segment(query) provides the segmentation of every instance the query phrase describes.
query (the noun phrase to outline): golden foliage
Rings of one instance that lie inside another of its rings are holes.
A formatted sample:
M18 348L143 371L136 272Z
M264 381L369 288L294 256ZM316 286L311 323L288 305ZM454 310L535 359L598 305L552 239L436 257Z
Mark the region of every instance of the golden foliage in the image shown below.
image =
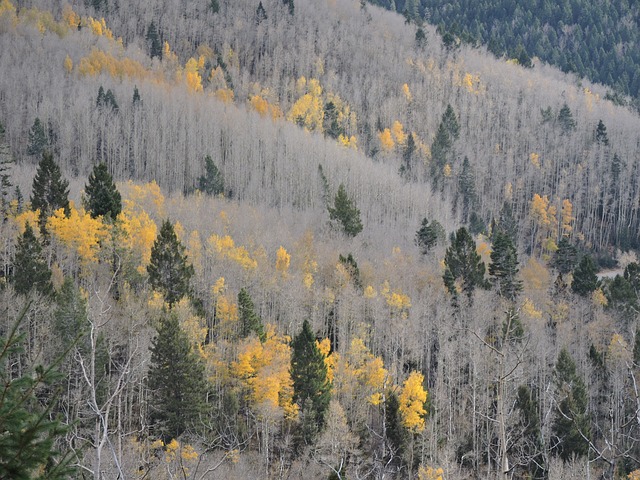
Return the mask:
M241 246L236 246L234 240L228 235L224 236L220 236L216 234L212 234L207 241L207 246L209 251L219 256L219 257L229 259L235 262L241 266L246 270L254 270L257 266L257 260L252 259L245 247Z
M71 73L73 69L73 62L69 55L67 55L63 63L64 68L67 73Z
M149 71L140 63L127 57L119 58L115 58L112 54L96 48L93 48L88 56L82 57L78 63L77 70L81 75L94 77L102 73L107 73L113 77L120 79L126 78L137 79L144 79L151 76L151 72Z
M291 257L284 248L285 247L280 246L276 253L276 269L283 277L287 275L289 269Z
M259 411L281 411L285 418L295 418L297 414L297 405L293 403L293 382L289 373L291 358L290 338L286 336L280 336L275 333L275 328L271 325L266 326L266 339L263 344L257 336L250 336L240 347L237 359L232 365L232 371L249 390L251 402L257 406L267 406Z
M550 275L548 270L543 263L531 257L525 266L521 269L521 273L525 290L532 290L545 291L548 287L550 283Z
M407 139L407 135L404 131L404 126L397 120L392 123L391 132L396 143L401 146L405 145Z
M202 78L199 72L199 62L192 57L186 62L184 69L185 81L190 92L203 92ZM204 56L200 58L204 60Z
M539 154L534 152L532 152L529 157L530 161L535 167L539 169L540 167Z
M47 229L53 237L59 240L65 245L75 251L82 263L96 262L100 248L100 242L106 239L109 233L107 226L103 224L101 218L92 218L90 214L86 212L82 209L78 211L74 206L70 206L70 216L67 218L63 209L56 210L53 214L47 221Z
M569 199L564 199L562 203L561 217L562 219L562 235L569 235L573 229L572 224L575 219L572 214L573 210L573 207Z
M400 394L398 398L399 402L399 410L402 418L402 422L405 427L412 432L417 433L423 430L425 425L424 416L426 413L424 406L427 399L427 392L423 387L424 377L420 372L412 371L407 379L404 383Z
M436 468L429 466L420 465L418 472L418 480L443 480L444 476L444 470L441 468Z
M390 129L386 128L384 130L378 133L378 138L380 142L381 147L384 152L390 152L394 148L395 144Z
M404 83L402 87L402 91L405 98L408 102L411 102L412 100L412 95L409 87L407 83Z

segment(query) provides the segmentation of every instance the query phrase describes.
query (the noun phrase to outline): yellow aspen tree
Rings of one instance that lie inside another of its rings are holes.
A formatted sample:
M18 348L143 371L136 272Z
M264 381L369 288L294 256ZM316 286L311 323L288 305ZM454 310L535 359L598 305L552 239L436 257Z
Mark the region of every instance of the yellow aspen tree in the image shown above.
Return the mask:
M146 266L150 260L152 247L157 235L157 227L155 223L144 210L137 206L130 200L123 201L123 209L117 218L117 225L123 232L123 236L120 240L121 244L130 251L135 262L137 271L143 275L146 271Z
M441 468L436 468L429 466L420 465L418 472L417 471L418 476L418 480L443 480L444 476L444 470Z
M540 167L539 154L532 152L529 157L530 161L535 167L539 169Z
M394 148L395 144L390 129L386 128L377 134L381 147L384 152L390 152Z
M70 205L70 215L67 217L63 208L56 210L52 216L47 220L47 230L51 233L52 237L57 239L76 253L82 264L85 264L97 261L97 257L100 250L100 243L108 237L109 232L107 226L103 224L101 218L92 218L90 214L84 211L84 209L78 210L72 205Z
M67 73L71 73L73 69L73 62L69 55L67 55L63 63L64 68Z
M284 248L285 247L280 246L276 253L276 269L283 277L287 276L290 264L291 257Z
M185 82L186 82L188 89L192 92L203 92L202 79L199 72L198 65L198 61L192 57L186 63L184 69Z
M413 433L419 433L424 429L425 423L424 416L426 413L424 406L427 399L427 393L423 386L424 377L420 372L412 371L407 379L404 383L400 394L398 398L399 402L399 409L402 419L403 426Z
M215 98L216 98L224 103L228 104L233 103L234 99L234 91L228 88L222 88L217 90L214 94Z
M562 203L562 208L561 212L562 224L561 226L562 230L562 235L566 236L570 235L573 229L572 225L575 219L572 213L573 207L569 199L564 199Z
M407 139L407 135L404 131L403 126L400 122L396 120L392 125L391 132L396 143L401 146L405 145Z
M408 102L411 102L412 100L412 95L409 87L407 83L404 83L402 87L402 91L405 98Z

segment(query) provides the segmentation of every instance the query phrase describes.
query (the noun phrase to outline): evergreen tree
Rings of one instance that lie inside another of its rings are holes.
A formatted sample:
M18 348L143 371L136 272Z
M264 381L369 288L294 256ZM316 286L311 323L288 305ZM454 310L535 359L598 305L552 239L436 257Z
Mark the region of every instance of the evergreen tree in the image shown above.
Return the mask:
M339 136L344 134L344 129L340 125L338 119L339 112L334 102L330 101L325 104L324 109L325 113L323 121L323 128L326 135L336 140Z
M608 146L609 142L606 127L601 119L599 121L595 133L595 137L596 143L604 146Z
M186 333L181 329L177 316L172 313L167 313L161 318L157 331L157 336L151 341L151 362L148 375L148 384L150 392L150 423L152 432L167 443L171 438L177 438L195 424L200 414L204 411L207 389L203 366L197 354L193 351Z
M53 417L51 409L55 402L53 398L43 398L42 392L47 390L60 377L54 367L38 366L20 371L20 376L15 376L15 371L12 367L15 358L24 352L25 337L17 332L27 313L26 307L16 321L4 335L0 336L0 433L0 479L23 480L37 479L60 480L74 477L74 470L70 465L71 456L63 455L56 448L56 443L64 437L68 429Z
M519 429L519 439L522 443L522 448L524 455L523 461L528 478L538 480L547 479L547 472L544 453L544 445L541 431L539 415L539 404L535 391L525 385L518 386L516 403L515 406L520 412L520 416L518 425Z
M220 8L219 1L217 0L211 0L209 6L212 13L215 14L219 12Z
M339 257L339 261L346 269L354 285L358 290L362 290L362 285L359 268L357 263L352 254L350 253L345 257L340 254Z
M0 125L0 224L6 220L10 201L10 190L13 185L10 180L11 176L11 168L14 162L9 146L6 142L5 137L5 129L1 122Z
M418 48L423 48L426 46L427 42L427 38L425 33L422 27L418 27L415 34L415 43Z
M238 304L239 316L241 327L241 337L245 338L252 333L256 334L263 343L266 339L266 336L262 322L259 316L256 314L253 302L249 294L245 288L242 287L238 295Z
M198 189L202 192L208 195L220 195L224 193L224 180L222 174L218 168L214 163L210 155L205 156L205 175L199 177L198 184Z
M558 248L554 254L550 265L559 272L559 276L563 276L571 272L575 267L577 263L578 253L576 248L569 241L566 237L563 237L558 244Z
M357 207L354 200L348 197L344 185L340 184L338 191L334 199L334 207L328 207L330 219L340 223L345 234L351 237L354 237L363 230L363 226L360 219L360 211Z
M132 100L133 105L139 105L141 101L141 98L137 86L138 85L134 86L134 90Z
M463 161L462 170L459 176L458 183L460 192L462 196L462 215L463 221L466 221L469 217L470 212L475 210L475 206L477 201L477 197L475 187L475 176L469 161L467 157L465 156Z
M556 415L552 427L552 432L557 440L553 450L558 455L564 460L569 460L575 456L583 456L587 454L589 449L588 440L591 434L587 409L588 402L586 388L584 382L576 372L576 365L567 350L563 348L560 353L555 368L555 381L559 399Z
M258 25L263 21L267 19L267 14L261 1L260 1L256 10L256 24Z
M66 215L70 214L68 196L69 192L68 188L69 182L63 178L59 166L54 162L52 153L44 152L41 161L40 161L33 181L31 198L30 198L32 210L40 210L40 216L39 218L41 231L45 232L45 226L47 218L56 210L63 208Z
M451 242L451 246L447 249L444 260L445 266L445 272L443 278L446 287L450 294L457 298L456 280L460 280L462 284L462 291L466 293L469 298L471 298L476 287L487 288L488 284L484 278L485 270L485 265L480 256L476 251L476 246L475 242L467 230L462 226L452 237Z
M504 202L499 214L498 224L493 228L493 234L498 229L503 232L512 239L517 238L517 222L513 215L513 211L511 206L508 202Z
M460 128L456 114L449 103L443 115L434 140L431 147L431 154L432 158L431 165L431 176L436 186L440 183L445 165L452 162L453 156L453 144L459 138Z
M432 248L436 246L439 240L444 237L444 230L440 224L434 219L430 224L427 218L423 218L420 229L416 232L415 239L415 243L422 255L427 255Z
M152 21L149 26L147 30L146 39L147 44L151 58L158 57L156 58L162 59L163 50L162 45L155 23Z
M402 424L402 420L399 407L400 407L398 396L395 392L390 391L386 396L385 401L385 424L386 428L385 435L391 446L396 457L402 458L407 441L408 433Z
M511 238L499 229L494 236L493 243L493 247L490 256L492 262L489 266L489 274L494 278L494 282L498 290L498 294L509 301L515 301L518 294L522 289L522 281L517 278L519 270L517 253Z
M572 291L577 294L584 297L588 296L599 287L599 281L597 275L597 268L590 255L585 255L580 262L574 271L573 276L573 281L571 285Z
M564 135L574 131L576 127L576 123L573 117L573 115L568 105L564 103L558 114L558 122L560 126L562 135Z
M170 308L184 297L190 293L190 280L194 273L194 267L188 263L185 248L178 239L173 226L169 220L164 220L160 232L152 247L150 263L147 267L150 285L163 295Z
M311 414L319 431L324 426L325 414L328 408L331 396L331 385L327 377L327 368L322 354L317 346L315 337L307 320L304 320L301 331L294 338L292 342L291 368L290 372L293 383L294 392L293 399L307 415Z
M18 240L15 257L13 265L13 271L12 282L17 293L26 295L34 289L44 295L50 295L53 290L51 282L51 272L42 253L42 247L36 237L30 224L27 222L25 226L25 230Z
M98 92L96 103L96 107L100 108L104 106L105 104L105 94L104 89L102 85L100 85Z
M76 340L80 336L87 332L88 325L87 302L82 296L71 277L67 276L64 280L62 287L56 296L57 307L54 313L54 327L55 333L64 349L69 348ZM82 353L86 353L86 346L81 342L76 345Z
M294 1L295 0L283 0L283 3L288 6L288 11L290 15L294 15L295 10Z
M85 206L90 213L93 219L99 216L108 217L114 219L119 215L122 209L122 205L121 196L116 187L105 163L99 163L94 168L88 179L88 183L85 187L85 193L87 196Z
M400 172L402 176L407 176L411 179L414 165L414 161L415 153L417 149L413 133L410 133L408 136L406 145L403 151L403 161Z
M46 133L43 125L40 119L36 118L28 134L28 140L27 155L38 156L42 155L44 151L48 144Z

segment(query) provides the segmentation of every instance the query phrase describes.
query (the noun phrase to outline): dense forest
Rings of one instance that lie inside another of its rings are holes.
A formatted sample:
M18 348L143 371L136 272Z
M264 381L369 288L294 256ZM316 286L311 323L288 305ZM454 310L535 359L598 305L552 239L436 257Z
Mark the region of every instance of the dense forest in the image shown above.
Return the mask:
M636 3L623 0L596 2L573 0L552 1L538 0L524 3L504 1L466 1L414 0L373 0L371 2L402 13L411 21L420 21L424 20L437 25L450 48L455 48L457 42L486 46L488 50L498 56L516 59L524 66L533 67L532 59L536 57L542 61L556 66L565 72L574 72L579 76L611 87L610 98L615 101L624 103L626 96L632 96L631 102L637 107L640 90L640 53L637 48L640 17L640 9Z
M306 478L355 479L530 478L535 479L640 478L640 334L639 329L640 117L631 109L606 97L610 89L538 61L533 69L462 42L452 49L445 33L462 31L445 19L432 26L357 0L153 0L140 5L116 0L72 1L0 0L0 473L0 478Z

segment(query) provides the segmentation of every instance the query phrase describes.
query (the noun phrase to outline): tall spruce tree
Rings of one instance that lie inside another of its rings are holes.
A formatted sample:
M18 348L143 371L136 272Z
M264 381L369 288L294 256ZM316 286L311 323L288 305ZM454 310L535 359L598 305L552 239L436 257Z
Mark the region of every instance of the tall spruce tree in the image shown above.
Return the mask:
M165 442L173 438L177 438L195 424L200 414L204 411L207 389L203 366L198 356L193 350L186 333L181 329L177 316L170 312L161 318L157 331L157 336L151 341L151 362L148 375L148 384L151 398L149 403L151 431Z
M571 286L572 291L577 294L584 297L588 296L598 288L600 284L597 275L598 270L593 260L590 255L585 255L580 262L574 271L573 276L573 280Z
M315 337L307 320L305 320L300 333L293 338L292 345L291 367L290 371L294 390L293 401L298 404L302 411L306 410L305 415L311 414L319 431L324 426L325 414L328 408L331 396L331 385L327 377L327 368L322 354L317 346ZM309 408L313 412L308 412Z
M146 37L147 46L149 50L150 57L152 58L157 57L158 59L162 59L163 50L162 47L162 43L155 24L153 20L148 27Z
M47 218L56 210L63 208L67 216L70 212L68 196L69 192L68 188L69 184L67 180L62 177L60 168L53 159L53 155L48 152L44 152L40 161L33 181L31 199L31 209L40 211L39 221L41 231L45 233L45 226Z
M455 297L457 297L456 281L461 280L462 291L470 298L471 298L476 287L487 288L489 283L484 279L485 269L485 265L477 251L475 242L467 230L462 226L452 237L450 246L445 253L445 272L443 278L445 286L449 292Z
M25 226L25 230L18 240L13 266L13 274L11 278L12 282L17 293L24 295L28 294L30 291L35 290L44 295L48 295L52 293L53 289L51 282L51 276L52 274L42 253L42 247L35 235L31 225L27 222Z
M334 206L328 208L330 219L339 222L342 227L343 232L350 237L354 237L363 230L363 226L360 217L360 210L358 209L354 200L348 197L346 190L343 184L341 183L334 199Z
M37 366L22 370L18 376L11 366L15 359L24 352L25 336L19 334L19 328L27 313L27 308L24 308L16 321L0 339L0 478L16 480L44 479L51 480L61 480L74 477L75 469L70 466L72 456L63 454L58 450L58 446L68 430L54 415L51 408L55 403L55 398L46 398L46 393L60 376L54 367ZM5 323L3 318L0 323Z
M494 236L492 252L490 253L491 263L489 266L489 273L493 278L494 283L500 296L510 301L514 302L518 294L522 289L522 281L517 278L519 270L517 253L512 240L506 233L498 229Z
M105 163L99 163L94 168L88 179L88 184L85 185L86 202L85 206L93 219L99 216L108 217L114 220L122 209L122 203L121 196L116 187Z
M5 129L1 122L0 124L0 223L4 222L7 218L10 200L10 190L13 185L10 180L11 176L11 171L14 160L5 138Z
M147 267L150 285L163 295L170 308L184 297L190 293L190 281L194 273L194 268L187 260L186 249L178 239L173 226L169 220L164 220L160 232L152 247L150 263Z
M569 273L574 269L577 263L578 253L576 247L572 245L566 237L563 237L558 244L558 248L554 254L550 265L557 270L560 278Z
M266 336L262 322L259 316L256 314L253 302L249 294L245 288L242 288L238 294L238 310L241 327L241 337L246 337L252 333L256 334L263 343L266 339Z
M587 391L583 379L577 374L575 361L564 347L560 352L554 371L556 387L558 394L557 410L552 426L552 433L556 440L553 451L564 460L569 460L576 456L585 456L589 450L589 440L591 436L591 431L587 409L588 404Z
M199 177L198 184L198 189L203 193L210 195L219 195L224 193L224 179L222 174L213 161L210 155L205 156L205 175Z
M430 224L427 218L423 218L421 225L415 236L415 245L419 248L421 255L427 255L437 244L439 240L445 236L443 228L440 223L435 220L433 220Z
M36 118L28 134L28 141L27 154L33 156L37 157L43 154L44 151L48 144L48 142L44 126L39 118Z

